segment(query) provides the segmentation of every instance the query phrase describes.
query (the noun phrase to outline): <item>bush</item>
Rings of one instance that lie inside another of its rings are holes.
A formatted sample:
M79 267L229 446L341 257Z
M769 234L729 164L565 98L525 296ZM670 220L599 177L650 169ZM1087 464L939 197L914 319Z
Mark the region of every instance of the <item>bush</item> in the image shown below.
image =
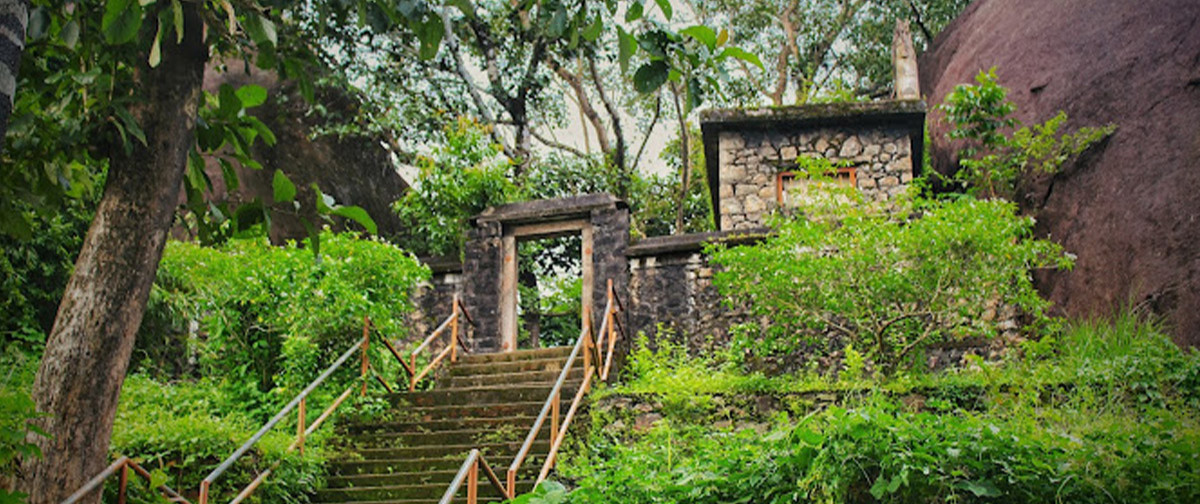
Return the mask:
M529 497L528 502L712 504L734 502L776 503L1085 502L1195 502L1200 496L1200 403L1195 402L1200 353L1179 351L1155 326L1125 315L1114 321L1078 323L1055 340L1044 340L1048 352L1022 360L1012 360L925 377L921 395L905 391L901 402L890 391L905 379L873 383L878 393L840 395L839 404L795 419L780 415L763 431L713 428L710 417L668 407L666 396L704 394L679 390L678 382L646 381L676 368L703 367L706 357L692 359L641 350L635 353L634 388L620 385L611 394L663 393L662 418L647 432L623 430L614 423L593 425L585 444L568 442L559 473L579 486L567 495L555 487ZM980 400L968 409L935 399L970 388L980 391Z
M162 383L140 374L128 376L123 387L110 450L114 458L121 455L133 457L157 478L180 492L188 492L198 488L202 479L260 428L259 421L240 411L220 387L209 381L194 383ZM264 502L306 503L310 492L322 484L324 453L323 444L328 428L320 429L306 440L304 454L285 450L294 439L295 419L291 418L269 433L216 482L212 491L213 497L232 498L264 469L276 461L283 460L280 466L255 495ZM310 423L321 408L310 408ZM109 493L115 492L115 479L109 483ZM151 503L152 491L141 496Z
M1030 269L1071 266L1071 262L1056 244L1031 238L1033 219L1017 216L1014 204L998 200L980 201L967 198L944 202L920 202L921 213L907 221L845 205L839 221L805 217L776 222L775 234L760 244L734 247L715 246L711 260L724 268L715 275L714 285L734 303L745 303L754 314L770 321L760 334L741 335L739 343L768 354L797 351L806 342L821 342L831 331L889 369L895 369L909 354L929 344L972 337L995 337L1000 321L983 316L990 306L1011 305L1031 315L1034 326L1048 322L1044 312L1048 305L1032 287Z
M215 378L233 402L263 421L360 337L364 315L391 339L406 334L406 314L412 309L408 294L416 284L428 278L428 270L409 254L383 242L360 239L353 235L325 233L322 237L322 262L316 264L310 252L293 245L273 247L263 239L233 240L218 249L177 242L168 243L152 295L159 300L150 306L159 313L155 318L199 321L200 334L191 341L164 340L164 334L140 333L138 347L143 356L161 356L164 348L178 348L178 357L194 351L201 375ZM143 359L142 368L156 369L157 359ZM170 334L187 335L187 328L174 328ZM175 315L162 315L168 309Z
M515 198L516 188L508 178L510 164L500 146L492 143L487 129L467 119L459 119L456 126L444 130L445 144L436 149L430 157L422 157L417 160L420 171L417 183L400 199L392 207L406 224L406 235L398 238L399 243L415 253L426 255L459 255L462 251L469 218L491 206L507 203Z
M952 139L965 139L974 142L959 153L961 169L955 174L955 179L968 187L969 192L982 197L1014 199L1018 194L1020 185L1032 174L1056 174L1063 164L1079 155L1114 132L1117 127L1110 125L1100 128L1081 127L1075 134L1058 134L1068 117L1063 111L1043 123L1027 127L1009 116L1017 109L1007 98L1007 89L999 85L994 67L986 72L981 71L976 78L978 85L958 85L949 93L940 107L953 127L946 135ZM1018 128L1010 134L1005 131L1011 128Z

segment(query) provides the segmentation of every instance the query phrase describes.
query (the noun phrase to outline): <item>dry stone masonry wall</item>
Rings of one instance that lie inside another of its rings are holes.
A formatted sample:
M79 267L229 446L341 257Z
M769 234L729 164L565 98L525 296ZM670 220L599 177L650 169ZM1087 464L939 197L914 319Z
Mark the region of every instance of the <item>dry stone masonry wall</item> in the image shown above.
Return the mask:
M857 188L869 199L887 201L905 190L919 171L923 138L924 104L918 101L895 101L857 104L817 105L748 110L708 110L702 117L709 181L719 230L737 230L763 227L769 214L787 206L789 189L802 182L789 172L797 167L797 157L820 157L846 167L839 175L840 180Z

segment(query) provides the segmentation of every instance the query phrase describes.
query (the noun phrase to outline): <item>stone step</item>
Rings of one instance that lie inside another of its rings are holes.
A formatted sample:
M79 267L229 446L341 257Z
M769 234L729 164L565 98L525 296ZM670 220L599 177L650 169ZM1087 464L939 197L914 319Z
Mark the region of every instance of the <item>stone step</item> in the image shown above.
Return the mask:
M343 424L338 426L338 435L350 437L373 434L399 434L467 430L494 429L510 423L521 425L531 425L539 410L532 415L527 416L517 415L510 417L458 418L449 418L423 421L417 420L396 422L360 423Z
M553 387L553 381L549 384L532 385L516 384L504 384L488 386L451 389L437 389L426 391L395 394L391 398L394 404L402 405L406 404L410 407L492 404L543 401L547 399ZM563 394L574 394L581 382L564 383Z
M571 352L574 347L568 346L520 350L513 352L488 353L461 355L457 364L464 365L470 365L487 363L517 361L518 360L545 359L552 358L565 359Z
M447 456L432 458L352 460L331 461L328 466L331 477L349 477L367 475L394 475L409 476L419 480L419 474L428 471L458 471L468 453L462 453L461 456ZM546 455L533 450L523 463L522 471L540 470ZM515 453L505 457L486 455L489 464L496 464L492 467L498 471L505 470L515 457Z
M559 376L561 368L548 371L533 371L509 373L502 373L479 375L468 375L458 376L448 375L439 379L436 389L448 389L478 387L500 384L547 384L551 386ZM582 380L584 371L582 366L576 365L567 376L569 380Z
M423 432L387 432L360 434L344 437L349 449L363 448L406 447L476 443L492 441L506 442L516 439L523 440L532 426L534 419L522 417L523 421L510 420L493 428L481 429L446 430ZM546 421L539 431L541 435L548 435L550 422Z
M467 364L457 363L446 368L446 376L456 377L461 376L483 376L488 375L540 371L561 371L566 359L560 358L548 358L546 359L536 359L493 362L477 364ZM576 364L582 366L582 360Z
M484 444L466 443L451 445L439 445L406 447L360 448L342 454L356 460L388 460L427 459L443 457L456 457L460 454L465 457L472 449L478 449L491 458L501 458L514 456L521 446L524 438L509 442L486 443ZM533 444L532 451L536 453L544 453L549 451L549 444L548 437L544 437Z
M434 499L440 498L447 491L447 484L422 484L418 483L359 488L342 488L319 490L314 497L317 502L372 502L398 500ZM481 475L478 489L480 498L500 498L503 494L490 483L485 476ZM533 486L533 480L523 480L517 482L518 493L528 492ZM461 498L465 499L467 489L463 486L460 490Z
M404 473L371 473L341 476L331 476L326 479L328 488L361 488L402 485L425 484L437 484L447 488L462 465L452 469L419 471ZM519 480L533 478L541 468L541 459L536 465L527 460L519 472ZM489 464L503 464L491 466L497 475L503 482L506 478L506 473L511 460L489 461Z
M523 402L465 405L414 407L406 411L414 420L420 422L428 422L450 418L508 418L516 416L525 416L536 417L545 403L544 397L542 400Z

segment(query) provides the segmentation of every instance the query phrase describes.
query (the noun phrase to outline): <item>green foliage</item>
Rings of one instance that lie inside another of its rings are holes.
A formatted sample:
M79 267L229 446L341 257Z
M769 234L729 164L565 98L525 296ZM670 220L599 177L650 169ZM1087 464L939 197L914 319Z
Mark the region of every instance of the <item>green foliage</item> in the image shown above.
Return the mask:
M1000 85L994 67L985 72L981 71L976 77L977 85L957 85L940 107L953 127L946 135L952 139L965 139L974 143L959 153L961 169L954 175L956 180L966 185L971 193L992 198L1014 199L1028 177L1035 174L1056 174L1067 161L1075 158L1093 145L1111 135L1116 129L1115 124L1099 128L1083 127L1073 134L1058 134L1068 117L1063 111L1045 122L1028 127L1009 116L1017 109L1007 98L1007 89ZM1010 134L1006 131L1014 127L1018 128Z
M44 436L49 435L31 422L43 415L36 412L35 404L26 390L10 386L9 377L4 377L4 382L0 382L0 481L8 480L17 475L17 468L20 460L41 457L41 452L37 446L29 441L27 435L34 434ZM0 488L0 502L9 503L17 503L24 502L25 494L18 492L13 492Z
M229 396L263 419L312 380L314 370L323 368L360 336L364 315L381 331L393 338L405 335L405 315L412 309L408 293L419 282L428 278L428 270L403 250L378 241L360 239L352 235L324 233L321 263L312 262L311 253L295 246L273 247L264 239L232 240L220 248L208 248L186 243L170 242L165 252L153 294L162 300L151 308L175 310L175 319L198 320L204 340L193 343L162 342L162 335L140 333L139 348L174 345L197 356L202 376L222 377L218 384ZM187 334L187 329L174 329L173 334Z
M431 157L421 158L418 162L421 170L420 177L412 189L394 204L394 209L407 224L408 235L398 240L408 249L419 254L444 255L457 255L461 253L469 218L480 213L490 206L506 203L513 199L515 188L508 178L509 162L503 155L500 146L491 143L486 128L466 119L460 119L455 127L446 127L444 144L436 149Z
M201 480L259 429L261 421L239 409L237 401L223 392L221 387L210 381L170 383L159 382L140 374L128 376L123 387L110 450L114 457L121 455L135 456L140 465L166 478L166 483L180 492L198 488ZM327 426L306 439L304 454L286 451L295 436L295 418L291 418L271 432L216 482L212 494L229 500L263 469L278 460L283 462L255 495L264 502L307 503L309 493L322 483ZM320 408L309 408L309 424L320 414ZM153 491L143 490L145 502L152 502ZM110 494L115 494L115 478L108 485Z
M919 394L896 389L909 379L896 378L872 384L877 392L858 397L842 393L841 404L795 417L780 414L765 428L715 428L710 417L663 407L663 419L647 432L626 437L612 425L593 426L585 445L567 443L576 449L563 454L559 474L578 484L564 502L682 503L711 504L732 502L909 503L946 502L1191 502L1200 496L1200 425L1195 395L1200 353L1180 350L1156 327L1127 314L1115 320L1080 323L1061 334L1048 355L981 365L995 369L968 368L923 378ZM648 357L642 349L631 355L633 382L644 388L643 378L689 365L684 357ZM675 394L678 382L660 382L658 391L620 386L607 394ZM936 398L950 397L972 387L982 391L981 401L959 405ZM694 359L703 367L707 356ZM902 402L891 397L907 393ZM771 378L786 383L792 378Z
M713 261L722 266L713 283L736 304L746 303L754 314L770 321L759 336L748 344L761 353L791 352L802 347L803 343L821 341L829 331L864 349L873 360L893 370L914 350L933 343L972 337L991 337L997 333L996 321L983 316L987 307L1000 303L1020 308L1038 324L1045 324L1048 303L1040 298L1032 284L1030 270L1047 267L1069 268L1071 262L1056 244L1031 238L1033 219L1016 216L1015 206L1008 202L965 200L919 203L920 213L905 221L884 214L859 210L852 204L833 204L842 210L838 220L807 216L776 223L776 233L760 244L735 247L714 246Z
M64 288L73 270L74 262L91 219L91 213L83 201L66 203L67 212L30 216L33 233L29 239L21 240L0 233L0 312L7 314L0 322L0 368L19 369L17 361L31 358L35 361L52 326ZM32 213L29 206L17 202L15 206ZM22 383L28 380L17 380Z

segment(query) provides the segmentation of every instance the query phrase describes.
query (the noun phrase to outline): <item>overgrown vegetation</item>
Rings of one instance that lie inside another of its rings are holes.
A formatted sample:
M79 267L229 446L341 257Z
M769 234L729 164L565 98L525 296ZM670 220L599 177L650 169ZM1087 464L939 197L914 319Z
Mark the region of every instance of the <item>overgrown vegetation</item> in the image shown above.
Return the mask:
M570 492L552 485L522 500L526 502L720 503L731 502L1191 502L1200 497L1200 414L1200 353L1180 350L1154 325L1127 314L1115 320L1076 324L1058 335L1027 346L1024 355L993 363L978 361L955 371L932 375L904 374L871 382L848 376L836 383L823 376L739 377L717 357L689 358L675 347L653 352L643 348L632 354L627 385L605 392L609 395L633 395L662 401L661 419L645 432L615 429L613 416L594 413L592 429L564 458L559 473L578 487ZM808 412L810 404L799 398L791 409L750 412L720 424L715 396L746 393L748 383L761 390L787 391L799 383L822 383L838 397L835 404ZM708 379L715 364L729 374L725 380ZM683 401L689 408L668 407Z
M987 71L981 71L976 77L977 85L958 84L939 107L953 127L947 136L951 139L968 140L969 144L959 153L961 169L952 177L975 196L1015 200L1032 175L1054 175L1068 161L1073 159L1114 132L1117 126L1109 125L1098 128L1084 127L1072 134L1059 133L1067 121L1067 114L1061 111L1054 117L1042 123L1026 126L1010 115L1016 111L1016 106L1007 100L1007 89L1000 85L994 67Z
M851 194L832 200L828 211L777 221L774 234L760 244L715 249L711 260L724 268L715 275L714 283L731 304L748 306L751 313L768 321L760 331L751 326L737 342L762 355L793 353L833 337L864 351L874 362L892 370L913 354L934 343L971 338L991 338L999 333L998 305L1020 308L1034 328L1050 323L1044 314L1048 305L1033 288L1030 270L1046 267L1070 267L1071 261L1056 244L1032 238L1033 219L1018 216L1014 204L998 200L957 199L946 201L919 200L896 214L874 210Z

